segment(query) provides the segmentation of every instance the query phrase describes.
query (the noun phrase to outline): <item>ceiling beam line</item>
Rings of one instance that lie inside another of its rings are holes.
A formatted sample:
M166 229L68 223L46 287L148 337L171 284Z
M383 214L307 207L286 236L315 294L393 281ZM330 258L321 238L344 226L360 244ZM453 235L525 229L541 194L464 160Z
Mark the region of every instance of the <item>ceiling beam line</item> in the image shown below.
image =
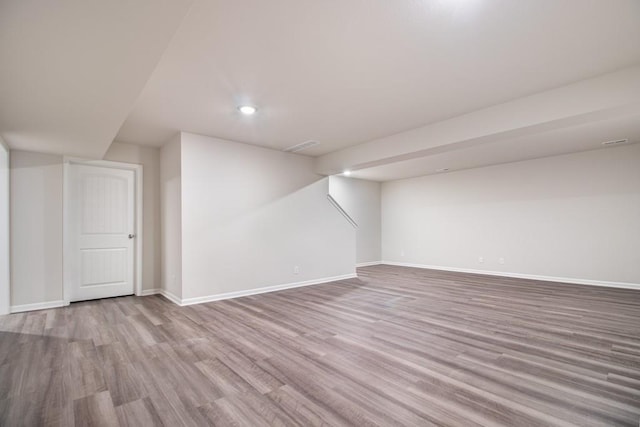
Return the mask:
M585 123L591 121L603 120L640 112L640 65L625 69L500 104L397 134L363 143L318 157L315 162L316 172L325 175L337 174L347 170L357 170L469 147L477 145Z

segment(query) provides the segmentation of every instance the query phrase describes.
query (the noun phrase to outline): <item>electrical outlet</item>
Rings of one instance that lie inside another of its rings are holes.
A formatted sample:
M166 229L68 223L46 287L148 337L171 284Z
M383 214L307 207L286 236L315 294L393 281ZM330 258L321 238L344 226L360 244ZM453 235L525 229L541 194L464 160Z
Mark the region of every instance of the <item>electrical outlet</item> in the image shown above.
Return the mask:
M404 257L405 255L405 251L403 250L400 251L400 256Z
M294 266L293 270L293 274L299 274L300 270L299 266L295 265L297 266Z
M478 262L481 263L485 262L484 261L484 260L483 256L479 256L478 258Z
M506 258L500 257L498 261L500 265L501 264L505 264L505 259Z

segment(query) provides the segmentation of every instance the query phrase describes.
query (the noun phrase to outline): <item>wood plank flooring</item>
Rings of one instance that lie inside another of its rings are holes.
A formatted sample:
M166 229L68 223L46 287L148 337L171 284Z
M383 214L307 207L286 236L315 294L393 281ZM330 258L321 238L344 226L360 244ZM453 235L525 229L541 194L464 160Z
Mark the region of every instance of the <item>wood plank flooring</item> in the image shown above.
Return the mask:
M266 426L281 425L432 426L504 425L509 426L638 426L640 418L640 291L541 282L386 266L361 268L357 279L181 308L158 296L117 298L74 304L66 308L0 316L0 426L78 425L141 426L199 426L203 425Z

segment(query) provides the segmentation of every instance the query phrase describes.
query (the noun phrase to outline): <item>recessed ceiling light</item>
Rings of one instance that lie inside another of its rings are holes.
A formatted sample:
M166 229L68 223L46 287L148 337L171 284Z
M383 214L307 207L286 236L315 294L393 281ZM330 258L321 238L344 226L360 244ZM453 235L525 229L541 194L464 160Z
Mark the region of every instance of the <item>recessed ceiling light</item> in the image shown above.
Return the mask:
M351 175L351 171L349 170L345 170L343 173L344 176L349 176Z
M441 169L437 169L436 172L445 172L449 171L449 168L439 168Z
M255 106L247 105L241 105L243 106L239 106L238 109L242 114L247 115L252 115L256 113L257 112L257 108Z

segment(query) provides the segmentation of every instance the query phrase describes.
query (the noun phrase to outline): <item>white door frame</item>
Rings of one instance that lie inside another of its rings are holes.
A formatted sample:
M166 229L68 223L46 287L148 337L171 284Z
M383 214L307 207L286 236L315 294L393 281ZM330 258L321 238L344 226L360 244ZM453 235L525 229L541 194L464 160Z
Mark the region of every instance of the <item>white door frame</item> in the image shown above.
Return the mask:
M0 315L9 314L11 311L11 276L10 272L11 268L10 258L11 258L10 236L11 232L10 227L10 176L11 172L10 165L10 151L4 140L0 136L0 150L4 151L7 159L6 165L0 166L0 173L2 173L2 180L5 187L0 190L8 198L5 200L0 200L0 204L6 204L0 208L3 210L2 215L3 222L0 226L0 232L5 233L5 237L0 243L1 247L0 252L5 252L5 256L0 261ZM6 166L5 170L2 169Z
M103 167L116 169L131 170L134 172L135 206L135 227L134 264L135 268L134 279L134 289L135 295L140 296L142 293L142 266L143 244L143 166L139 164L132 164L119 162L100 160L89 160L65 156L63 167L63 295L64 305L70 305L69 297L71 293L72 274L69 261L74 255L70 246L70 238L69 233L72 228L70 223L69 206L71 206L70 195L70 166L74 164Z

